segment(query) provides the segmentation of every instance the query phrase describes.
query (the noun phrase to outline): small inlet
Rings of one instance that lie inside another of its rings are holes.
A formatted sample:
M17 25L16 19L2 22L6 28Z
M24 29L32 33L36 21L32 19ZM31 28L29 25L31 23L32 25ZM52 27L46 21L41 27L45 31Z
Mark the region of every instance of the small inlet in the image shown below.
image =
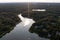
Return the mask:
M32 11L46 11L46 9L32 9Z

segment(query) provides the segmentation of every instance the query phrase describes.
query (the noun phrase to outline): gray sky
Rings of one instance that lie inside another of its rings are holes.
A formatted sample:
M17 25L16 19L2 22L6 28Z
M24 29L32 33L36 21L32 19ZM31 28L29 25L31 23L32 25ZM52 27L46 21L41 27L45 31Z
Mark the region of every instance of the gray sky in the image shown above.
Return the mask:
M55 3L60 3L60 0L0 0L0 3L6 3L11 2L9 3L14 2L49 2L52 3L50 2Z

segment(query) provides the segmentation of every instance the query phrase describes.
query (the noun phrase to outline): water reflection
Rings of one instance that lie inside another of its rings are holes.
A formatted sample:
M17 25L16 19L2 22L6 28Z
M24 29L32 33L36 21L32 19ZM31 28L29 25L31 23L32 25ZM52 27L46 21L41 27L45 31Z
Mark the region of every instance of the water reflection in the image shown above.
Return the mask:
M11 20L11 17L10 20L7 18L6 19L3 18L4 20L2 20L2 21L0 20L1 21L1 24L0 24L1 27L0 27L0 36L1 37L0 40L49 40L50 39L50 40L60 40L60 25L59 26L60 22L59 23L60 19L57 16L46 16L46 17L42 17L42 18L40 18L41 16L39 15L41 13L37 14L37 15L35 14L35 15L33 14L33 19L30 19L30 18L26 18L21 15L19 15L20 20L21 19L21 22L18 24L16 22L18 21L15 21L17 17L18 18L17 16L16 18L14 17L13 18L15 18L15 19L13 19ZM35 21L33 19L35 19ZM33 24L33 23L35 23ZM39 17L38 17L39 16ZM40 18L40 19L39 19ZM19 21L19 20L18 20ZM35 21L36 21L36 22ZM16 24L17 24L17 25ZM15 26L16 25L16 26ZM14 27L15 27L15 28ZM12 30L12 31L11 31Z
M36 22L32 19L27 18L23 17L20 13L18 16L21 20L24 26L29 25L31 22L32 24Z
M32 9L32 11L42 11L42 12L47 10L45 9Z
M29 24L24 26L24 24L25 20L23 23L23 21L16 25L14 29L9 33L2 37L0 40L49 40L47 39L38 37L38 35L34 33L33 34L28 31L30 27L31 27L34 22L33 19L26 18L29 20Z

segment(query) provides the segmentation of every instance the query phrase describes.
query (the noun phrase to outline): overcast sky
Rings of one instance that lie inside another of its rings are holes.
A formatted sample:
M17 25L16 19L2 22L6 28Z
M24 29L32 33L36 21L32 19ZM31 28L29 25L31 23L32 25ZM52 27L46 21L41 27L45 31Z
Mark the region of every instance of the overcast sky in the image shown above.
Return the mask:
M14 2L45 2L56 3L60 3L60 0L0 0L0 3L7 3L11 2L9 3Z

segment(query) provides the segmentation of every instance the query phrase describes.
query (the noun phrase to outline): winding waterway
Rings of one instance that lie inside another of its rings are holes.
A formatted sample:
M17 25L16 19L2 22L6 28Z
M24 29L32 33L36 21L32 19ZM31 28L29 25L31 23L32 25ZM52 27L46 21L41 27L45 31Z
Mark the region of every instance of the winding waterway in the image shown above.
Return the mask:
M20 23L15 26L15 28L10 33L8 33L5 35L0 40L48 40L48 39L42 38L38 36L37 34L34 33L31 33L29 32L29 29L35 21L33 19L25 18L25 21L22 21ZM24 23L27 23L27 21L28 21L29 24L27 25L24 24ZM20 19L21 19L21 16ZM26 21L26 20L28 20ZM24 17L23 18L24 18ZM25 25L25 26L24 25Z

